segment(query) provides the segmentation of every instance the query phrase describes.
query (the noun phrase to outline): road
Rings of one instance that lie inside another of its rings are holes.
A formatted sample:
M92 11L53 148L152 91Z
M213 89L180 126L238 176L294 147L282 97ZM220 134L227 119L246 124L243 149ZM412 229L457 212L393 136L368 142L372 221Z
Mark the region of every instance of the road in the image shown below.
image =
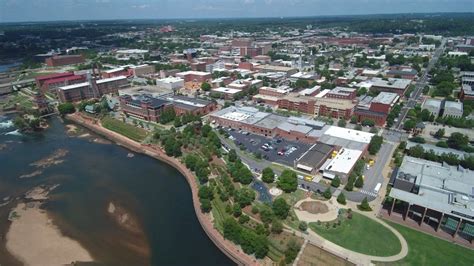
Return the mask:
M418 98L421 94L423 89L427 84L428 80L428 75L430 71L436 64L440 56L443 54L446 41L447 39L443 38L440 45L436 50L422 76L419 80L415 85L415 89L411 96L405 105L402 109L399 116L398 120L395 125L394 128L398 130L402 130L403 126L403 122L409 110L415 106Z

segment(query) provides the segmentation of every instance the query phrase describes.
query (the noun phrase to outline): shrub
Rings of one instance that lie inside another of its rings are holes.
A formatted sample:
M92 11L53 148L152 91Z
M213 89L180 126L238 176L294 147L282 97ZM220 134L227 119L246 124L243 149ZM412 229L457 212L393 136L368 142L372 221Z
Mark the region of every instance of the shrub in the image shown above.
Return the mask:
M346 199L344 193L341 192L338 196L337 198L337 202L343 205L347 204L346 203Z
M298 228L302 231L303 231L303 232L307 230L308 226L306 222L305 221L301 221L299 224Z
M358 208L363 211L370 211L372 210L368 202L367 197L365 197L361 203L362 204L358 205Z

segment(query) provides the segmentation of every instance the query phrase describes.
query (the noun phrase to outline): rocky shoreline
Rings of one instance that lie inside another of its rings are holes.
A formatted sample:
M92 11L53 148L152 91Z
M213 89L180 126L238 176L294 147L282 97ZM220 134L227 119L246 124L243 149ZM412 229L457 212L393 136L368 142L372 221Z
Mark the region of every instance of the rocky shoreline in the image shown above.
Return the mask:
M79 114L66 115L66 119L84 127L110 140L117 144L135 152L144 154L168 164L178 170L186 179L191 189L192 193L193 206L197 217L202 227L207 235L218 248L238 265L259 265L258 261L253 257L246 254L238 247L231 242L227 240L215 229L213 224L209 217L204 214L200 211L200 205L198 195L198 185L197 180L193 173L188 169L176 158L167 156L164 151L159 148L139 143L125 137L115 132L109 130L103 127L95 120L91 118L85 117Z

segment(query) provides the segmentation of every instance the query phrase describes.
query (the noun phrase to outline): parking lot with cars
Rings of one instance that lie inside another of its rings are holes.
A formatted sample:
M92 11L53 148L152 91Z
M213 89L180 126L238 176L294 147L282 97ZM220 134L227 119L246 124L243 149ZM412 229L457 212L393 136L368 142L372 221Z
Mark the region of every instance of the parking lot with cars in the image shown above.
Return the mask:
M293 167L294 165L294 161L300 157L305 152L309 149L310 145L305 143L289 141L279 138L267 138L262 136L251 134L245 131L229 130L230 139L234 141L237 146L244 145L247 151L256 154L261 154L262 158L269 161L287 165Z

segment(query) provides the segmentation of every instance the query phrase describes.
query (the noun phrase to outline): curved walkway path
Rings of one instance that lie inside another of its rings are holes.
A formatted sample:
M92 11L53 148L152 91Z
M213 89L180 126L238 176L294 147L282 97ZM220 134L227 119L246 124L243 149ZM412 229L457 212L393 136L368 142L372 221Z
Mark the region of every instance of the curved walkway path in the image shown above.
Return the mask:
M238 265L258 265L259 263L255 258L244 253L239 246L224 238L214 226L209 216L200 211L200 204L198 196L198 185L197 180L193 173L188 169L176 158L167 156L165 152L159 148L137 142L127 138L117 133L107 129L98 124L97 121L90 118L86 118L77 114L67 115L68 119L89 129L126 148L138 153L142 153L171 165L181 173L186 179L192 191L192 197L195 213L203 229L208 236L218 248Z
M391 231L399 240L401 245L401 249L399 253L395 255L385 257L368 255L357 252L347 249L332 242L322 237L313 231L308 228L307 234L301 232L287 227L288 231L293 232L297 235L302 237L307 240L311 243L321 248L337 255L341 257L358 265L371 265L372 261L377 262L392 262L400 260L407 256L408 252L408 245L406 241L402 235L396 230L392 227L383 221L371 215L372 213L368 213L362 212L358 210L353 210L353 211L365 216L381 224Z

